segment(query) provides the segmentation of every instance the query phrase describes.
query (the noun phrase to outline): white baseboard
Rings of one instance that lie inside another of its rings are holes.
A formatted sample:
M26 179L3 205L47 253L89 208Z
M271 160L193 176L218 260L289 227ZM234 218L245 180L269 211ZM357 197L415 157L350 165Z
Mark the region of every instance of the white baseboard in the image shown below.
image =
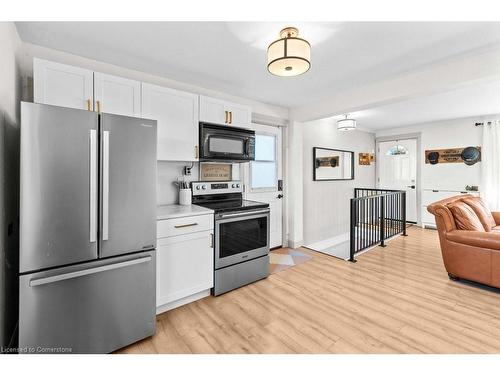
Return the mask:
M349 241L350 237L350 233L348 232L347 232L334 237L333 237L320 241L310 244L304 246L310 249L319 251L324 250L333 246Z
M156 310L156 314L158 315L165 312L181 306L195 301L206 297L210 295L210 289L208 289L194 294L166 304L159 306L157 306Z
M343 234L320 241L308 245L304 245L306 248L345 260L349 259L350 253L349 247L350 233L343 233Z
M303 240L296 241L290 240L288 240L288 247L294 249L298 248L304 245Z

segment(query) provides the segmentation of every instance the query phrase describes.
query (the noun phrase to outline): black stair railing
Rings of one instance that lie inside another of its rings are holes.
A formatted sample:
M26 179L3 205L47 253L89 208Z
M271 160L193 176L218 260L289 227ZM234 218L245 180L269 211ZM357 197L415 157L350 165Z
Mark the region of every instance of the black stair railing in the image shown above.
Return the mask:
M350 261L355 262L355 254L368 248L378 245L385 247L385 240L399 234L406 236L406 192L401 190L376 189L368 188L354 188L354 197L350 202Z

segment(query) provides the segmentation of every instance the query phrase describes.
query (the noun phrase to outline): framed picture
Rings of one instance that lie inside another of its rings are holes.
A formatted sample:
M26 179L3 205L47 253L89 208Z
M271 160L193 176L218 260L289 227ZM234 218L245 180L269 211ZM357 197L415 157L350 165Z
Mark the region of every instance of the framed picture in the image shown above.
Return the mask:
M313 147L313 180L316 181L343 180L350 180L354 179L354 152L350 151L317 147Z
M200 163L200 181L230 181L232 178L232 164L226 163Z

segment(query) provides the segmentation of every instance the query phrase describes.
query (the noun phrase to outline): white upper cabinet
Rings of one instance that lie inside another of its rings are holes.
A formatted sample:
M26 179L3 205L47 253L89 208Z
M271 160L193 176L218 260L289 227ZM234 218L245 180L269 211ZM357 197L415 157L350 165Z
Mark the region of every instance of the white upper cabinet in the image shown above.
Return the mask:
M228 107L229 114L230 120L230 124L239 127L251 127L251 108L248 106L237 104L231 103Z
M121 115L137 117L141 117L141 82L101 73L94 72L90 70L35 58L34 63L34 102L80 109L97 111Z
M34 102L39 103L67 107L88 110L93 110L93 72L89 70L39 59L34 59Z
M198 139L199 135L198 112L198 95L149 84L143 82L142 87L142 116L146 118L157 120L157 137L158 141L157 148L158 160L187 161L198 161Z
M204 96L200 96L200 121L203 122L226 125L240 127L250 127L251 123L251 108L248 106L242 105Z
M219 124L228 124L228 115L226 109L225 102L221 100L203 96L200 96L199 103L199 118L200 122L205 122Z
M94 109L101 112L135 117L141 117L141 82L111 75L94 72Z

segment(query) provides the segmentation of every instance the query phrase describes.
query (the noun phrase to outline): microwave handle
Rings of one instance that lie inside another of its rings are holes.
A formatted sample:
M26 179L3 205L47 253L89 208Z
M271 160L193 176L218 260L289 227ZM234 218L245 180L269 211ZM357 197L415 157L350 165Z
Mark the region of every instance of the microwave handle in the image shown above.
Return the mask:
M248 156L249 156L250 140L250 138L246 138L245 149L245 155Z

